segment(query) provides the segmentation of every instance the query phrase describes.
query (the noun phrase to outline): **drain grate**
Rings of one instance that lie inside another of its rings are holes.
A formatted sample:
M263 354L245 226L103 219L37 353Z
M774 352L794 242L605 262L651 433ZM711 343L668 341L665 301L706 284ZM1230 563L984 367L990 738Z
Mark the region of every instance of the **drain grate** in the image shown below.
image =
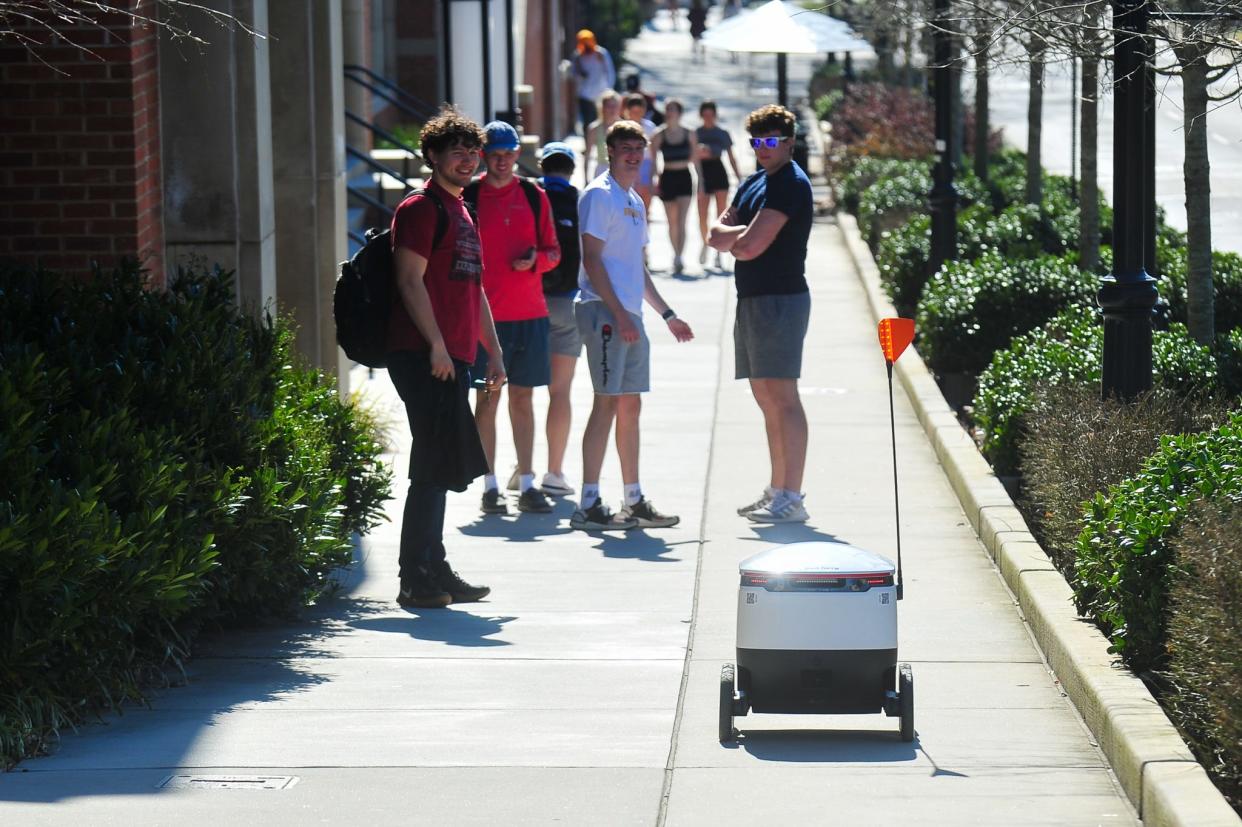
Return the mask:
M297 776L229 775L172 775L164 779L157 787L161 789L238 789L261 790L281 790L291 788L299 780Z

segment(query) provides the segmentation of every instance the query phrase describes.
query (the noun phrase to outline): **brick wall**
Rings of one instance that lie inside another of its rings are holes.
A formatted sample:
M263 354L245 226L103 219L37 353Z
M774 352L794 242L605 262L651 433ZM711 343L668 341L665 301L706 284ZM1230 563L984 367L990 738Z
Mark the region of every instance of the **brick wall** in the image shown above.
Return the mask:
M157 282L163 282L157 42L153 29L131 26L127 18L106 16L98 26L63 27L57 36L35 25L22 32L37 43L28 50L10 37L0 41L0 259L42 264L69 272L86 273L94 261L107 268L124 256L142 258Z
M420 99L434 106L441 100L438 56L442 34L438 21L440 4L435 0L406 0L399 4L396 20L398 54L396 64L397 72L396 83Z

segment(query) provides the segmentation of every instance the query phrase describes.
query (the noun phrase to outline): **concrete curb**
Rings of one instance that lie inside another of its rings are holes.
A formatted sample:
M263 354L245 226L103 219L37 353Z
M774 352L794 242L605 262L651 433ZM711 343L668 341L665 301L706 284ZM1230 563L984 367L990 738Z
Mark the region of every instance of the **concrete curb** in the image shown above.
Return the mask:
M897 362L896 372L967 516L1018 602L1039 646L1067 694L1084 719L1145 825L1182 825L1198 827L1240 825L1242 821L1217 790L1144 684L1128 670L1114 665L1103 634L1077 616L1069 586L1030 533L1019 511L949 407L922 359L914 351ZM881 288L879 272L852 215L838 213L837 218L875 319L898 315Z

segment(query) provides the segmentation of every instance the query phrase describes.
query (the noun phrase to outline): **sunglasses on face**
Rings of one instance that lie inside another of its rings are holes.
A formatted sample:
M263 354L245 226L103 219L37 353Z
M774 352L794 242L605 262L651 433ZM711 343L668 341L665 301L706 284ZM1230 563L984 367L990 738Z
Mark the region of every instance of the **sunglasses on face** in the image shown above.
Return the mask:
M764 147L771 149L775 148L788 139L788 136L774 137L750 138L750 144L754 149L758 149Z

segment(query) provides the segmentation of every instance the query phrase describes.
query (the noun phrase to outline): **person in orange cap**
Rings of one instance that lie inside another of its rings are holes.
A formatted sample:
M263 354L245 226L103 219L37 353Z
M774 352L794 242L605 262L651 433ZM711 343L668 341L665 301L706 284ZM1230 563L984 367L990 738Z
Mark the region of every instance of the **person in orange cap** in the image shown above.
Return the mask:
M597 44L595 34L590 29L582 29L577 34L577 53L572 62L572 68L577 84L579 114L584 136L588 126L599 118L596 101L605 91L615 88L616 82L616 70L611 56L607 49Z

